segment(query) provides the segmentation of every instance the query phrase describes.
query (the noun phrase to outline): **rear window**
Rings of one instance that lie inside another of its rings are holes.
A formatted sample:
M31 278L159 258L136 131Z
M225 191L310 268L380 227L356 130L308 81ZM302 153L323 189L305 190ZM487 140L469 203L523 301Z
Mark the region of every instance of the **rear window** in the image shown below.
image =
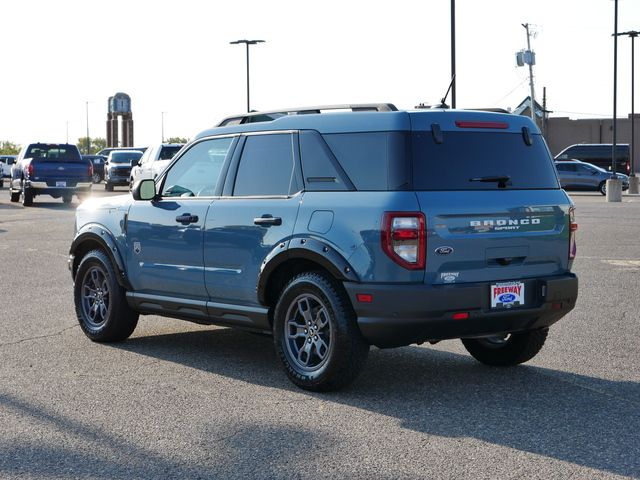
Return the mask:
M183 147L181 146L163 146L160 151L159 160L167 160L172 159L175 154Z
M474 132L442 132L442 143L435 143L432 132L413 133L413 170L414 190L495 190L504 188L509 189L555 189L559 187L552 160L540 135L531 135L532 145L528 146L520 133ZM509 178L502 184L497 178Z
M35 145L31 145L28 149L25 155L25 158L36 158L48 160L83 161L83 160L77 148L72 145L60 145L52 144L50 145L39 144Z

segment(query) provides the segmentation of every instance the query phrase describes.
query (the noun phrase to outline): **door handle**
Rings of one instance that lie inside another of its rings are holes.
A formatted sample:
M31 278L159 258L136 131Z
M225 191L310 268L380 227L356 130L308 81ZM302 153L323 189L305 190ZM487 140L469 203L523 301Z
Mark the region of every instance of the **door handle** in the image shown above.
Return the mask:
M180 223L183 225L187 225L191 223L195 223L198 222L199 218L197 215L191 215L190 213L186 213L176 217L176 222Z
M269 214L265 214L260 217L254 218L254 224L261 226L278 226L282 225L282 219L279 217L274 217Z

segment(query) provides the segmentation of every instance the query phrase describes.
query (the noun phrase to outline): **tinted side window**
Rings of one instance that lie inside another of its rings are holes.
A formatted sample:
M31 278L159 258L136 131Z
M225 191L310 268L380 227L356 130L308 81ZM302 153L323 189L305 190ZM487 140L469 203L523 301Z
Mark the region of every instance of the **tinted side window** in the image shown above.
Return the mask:
M349 190L352 186L337 162L335 158L320 134L315 131L302 131L299 135L303 175L306 189L312 191L340 191Z
M163 185L162 196L167 197L190 197L211 196L215 194L215 188L225 159L233 140L231 137L206 140L193 145L171 168L167 174Z
M292 191L292 185L294 181L294 159L292 134L285 134L253 135L247 137L242 153L235 181L233 196L274 196L289 195Z
M350 179L358 190L403 190L409 188L408 134L400 132L374 132L370 133L336 134L324 134L324 138Z

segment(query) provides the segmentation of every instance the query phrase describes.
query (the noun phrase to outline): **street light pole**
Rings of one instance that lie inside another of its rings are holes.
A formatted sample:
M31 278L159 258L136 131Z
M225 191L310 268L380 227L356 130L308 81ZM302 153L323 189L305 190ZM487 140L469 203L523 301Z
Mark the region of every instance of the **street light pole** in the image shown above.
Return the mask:
M640 35L640 31L628 31L626 32L618 33L617 36L629 36L632 42L631 45L631 134L630 157L630 167L629 194L635 194L639 193L639 180L635 173L635 130L634 126L635 120L635 113L634 109L635 103L634 95L635 75L634 76L635 68L635 60L634 43L636 37Z
M164 143L164 114L169 112L162 111L161 114L161 143Z
M87 136L86 145L86 155L90 154L90 145L89 126L89 118L88 107L89 103L90 102L86 101L86 138Z
M266 42L263 40L250 40L242 39L244 40L239 40L228 42L231 44L239 44L244 43L246 46L246 80L247 86L246 84L247 92L247 112L250 112L250 84L249 61L249 46Z

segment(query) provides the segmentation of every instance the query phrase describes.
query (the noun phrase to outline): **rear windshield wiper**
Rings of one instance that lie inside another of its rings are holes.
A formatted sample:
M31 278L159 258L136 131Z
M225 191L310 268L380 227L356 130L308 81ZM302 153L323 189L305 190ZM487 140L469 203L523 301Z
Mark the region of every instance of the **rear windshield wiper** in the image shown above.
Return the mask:
M506 175L500 176L488 176L472 178L469 179L470 182L479 182L490 183L497 182L499 188L506 188L508 182L510 181L511 177Z

